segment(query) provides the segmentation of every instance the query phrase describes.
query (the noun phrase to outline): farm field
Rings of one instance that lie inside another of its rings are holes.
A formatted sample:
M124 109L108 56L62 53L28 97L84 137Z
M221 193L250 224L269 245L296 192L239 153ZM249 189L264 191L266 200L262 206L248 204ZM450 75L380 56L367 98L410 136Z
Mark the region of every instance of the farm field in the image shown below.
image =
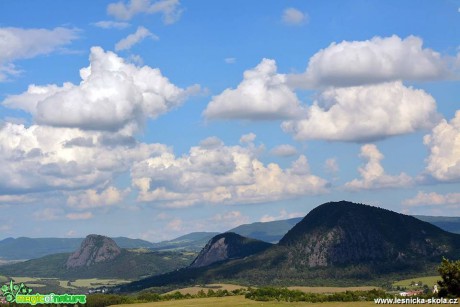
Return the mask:
M64 293L68 290L75 290L73 292L80 292L85 291L92 288L98 288L104 286L109 287L129 282L129 280L121 279L100 279L96 278L86 279L66 280L62 279L62 280L55 278L46 278L24 277L10 277L17 283L23 283L32 288L45 288L39 290L41 291L48 290L56 292L57 291ZM5 282L10 280L5 277ZM2 276L0 276L0 281L2 281Z
M360 307L377 306L373 301L365 302L328 302L320 303L298 302L275 302L271 301L267 302L247 300L242 296L234 296L232 297L210 298L206 298L182 300L173 301L157 302L138 304L114 305L112 306L121 307L131 307L135 306L144 307L174 307L178 306L183 307L222 307L245 306L284 306L295 307L299 306L318 307ZM413 304L406 304L406 306L410 306Z
M392 286L399 286L408 288L409 289L414 287L410 285L413 282L417 283L420 282L427 285L431 287L436 284L438 280L442 280L440 276L425 276L427 277L422 277L407 279L395 282Z

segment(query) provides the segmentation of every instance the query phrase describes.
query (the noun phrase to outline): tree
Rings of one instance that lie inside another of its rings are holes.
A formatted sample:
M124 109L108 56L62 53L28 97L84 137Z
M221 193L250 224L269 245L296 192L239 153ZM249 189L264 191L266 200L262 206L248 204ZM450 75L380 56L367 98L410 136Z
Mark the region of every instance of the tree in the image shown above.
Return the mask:
M438 268L438 271L441 276L442 281L437 281L440 287L439 292L440 297L450 296L459 297L460 295L460 260L455 261L451 261L443 257L441 264Z

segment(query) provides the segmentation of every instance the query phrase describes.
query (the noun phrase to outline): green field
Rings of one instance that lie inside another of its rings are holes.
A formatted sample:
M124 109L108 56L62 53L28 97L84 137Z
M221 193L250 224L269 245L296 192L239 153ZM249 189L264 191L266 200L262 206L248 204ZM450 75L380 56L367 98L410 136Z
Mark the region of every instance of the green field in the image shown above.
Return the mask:
M394 283L393 286L396 286L405 287L409 289L413 288L417 288L417 286L410 286L411 283L414 282L416 283L421 282L431 287L436 284L438 280L442 280L440 276L428 276L424 277L420 277L409 279L399 281Z
M173 301L157 302L138 304L114 305L112 306L121 307L119 306L128 307L138 306L143 307L173 307L177 306L196 307L216 307L251 306L284 306L295 307L299 306L318 307L364 307L377 306L373 301L367 302L331 302L319 303L297 302L276 302L272 301L266 302L253 301L245 298L242 296L230 296L232 297L210 298L190 299ZM411 304L407 304L404 306L411 306Z
M310 287L294 286L292 287L287 287L288 289L293 290L298 290L309 293L332 293L350 291L366 291L374 289L378 289L378 287L372 286L348 287ZM245 286L230 284L209 284L205 285L195 286L177 289L169 292L166 294L171 294L177 291L184 295L187 294L195 295L202 290L206 292L210 289L215 290L223 290L232 291L237 289L246 288Z
M119 279L103 279L94 278L90 279L78 279L74 281L71 281L71 287L88 288L92 288L104 286L112 286L130 282L129 280Z

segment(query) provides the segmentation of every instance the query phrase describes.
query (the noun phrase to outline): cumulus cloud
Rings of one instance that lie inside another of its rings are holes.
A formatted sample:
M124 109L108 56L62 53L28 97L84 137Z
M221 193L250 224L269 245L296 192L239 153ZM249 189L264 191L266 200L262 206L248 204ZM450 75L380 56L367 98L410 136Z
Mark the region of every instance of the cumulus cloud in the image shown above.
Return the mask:
M100 21L93 24L94 26L105 29L124 29L130 26L130 24L126 22L105 21L104 21Z
M249 217L244 215L239 211L228 211L221 214L216 214L209 220L214 224L220 225L221 228L225 228L229 229L234 228L243 224L245 224L249 223Z
M424 143L428 148L430 153L427 159L426 174L439 181L458 181L460 178L460 111L457 111L454 118L449 122L444 119L432 130L431 134L424 136Z
M108 137L105 133L83 131L78 129L49 127L35 125L28 127L19 124L5 123L0 128L0 190L0 194L16 194L50 190L57 191L84 189L110 182L115 174L127 171L134 161L141 161L147 158L171 150L165 146L158 144L144 144L130 141L126 142L126 136L113 134Z
M282 127L285 132L292 133L297 140L320 139L335 141L366 142L385 138L391 136L405 134L432 127L439 121L440 117L436 111L436 104L434 98L424 91L404 86L400 81L395 82L367 86L361 86L341 88L331 88L322 92L317 99L307 110L305 118L287 121L283 122Z
M404 173L394 176L386 174L380 162L384 157L375 145L371 144L366 144L361 147L360 157L363 158L366 162L363 166L358 169L362 179L355 179L345 184L345 188L351 190L379 189L386 188L397 188L406 187L412 185L413 181L411 177Z
M181 219L177 218L175 218L166 225L166 227L168 230L172 230L176 232L181 231L183 226L183 221Z
M339 166L336 158L330 158L325 161L325 168L327 172L335 174L336 173L339 171Z
M36 122L40 124L61 127L68 127L92 130L117 131L122 130L126 133L132 133L142 126L146 117L154 118L180 105L188 95L197 91L198 87L194 86L184 90L174 85L156 69L147 66L139 67L129 64L112 52L106 52L99 47L92 47L90 57L90 65L80 70L81 82L77 85L68 82L60 86L54 84L42 86L30 85L27 91L18 95L10 95L3 101L3 105L10 108L22 109L32 114Z
M6 80L9 76L18 74L19 70L14 66L14 61L21 59L26 59L51 53L66 45L70 44L74 40L78 38L78 30L60 27L52 29L27 29L10 27L0 28L0 82Z
M280 215L274 216L273 216L266 214L261 217L260 222L270 222L278 220L291 219L291 218L302 217L306 215L303 213L297 212L289 213L284 209L282 209L279 214Z
M70 220L84 220L91 219L94 217L92 213L90 212L84 212L80 213L69 213L65 215L66 218Z
M129 20L138 14L158 14L156 13L162 14L163 22L166 24L172 24L179 20L183 11L180 5L180 0L160 0L154 2L150 0L129 0L126 4L122 1L116 3L112 3L108 5L107 9L107 13L112 16L118 19L125 20Z
M94 189L89 189L85 191L80 191L71 195L67 199L67 206L78 209L84 209L100 207L105 207L120 203L129 192L129 190L122 191L113 186L110 186L100 192Z
M241 142L239 143L246 144L253 143L256 138L256 134L255 134L251 132L251 133L246 134L242 135L239 141Z
M321 193L327 191L327 182L320 178L310 173L308 162L305 156L301 156L294 162L290 168L282 169L278 164L272 163L265 165L256 158L257 149L252 146L245 147L237 146L227 146L214 142L215 146L201 146L192 147L187 155L177 157L171 153L167 153L135 163L131 171L133 186L139 190L138 201L149 202L157 202L165 206L176 207L190 206L199 203L256 203Z
M47 221L60 219L62 217L63 211L62 209L58 208L46 208L39 210L35 211L32 215L33 215L34 219L42 221Z
M352 86L400 80L432 80L446 78L450 75L448 59L443 57L437 52L428 48L423 48L422 38L411 36L404 39L394 35L387 38L375 37L370 40L334 43L316 53L309 61L307 69L304 74L288 76L289 83L295 87L306 88L313 88L331 86Z
M460 205L460 193L439 194L435 192L426 193L421 191L419 191L415 197L409 199L403 200L403 205L410 206L431 206L452 205Z
M282 20L284 24L291 25L301 25L307 22L308 22L308 15L295 8L286 8L283 12L282 16Z
M140 26L139 26L135 33L129 35L121 40L115 45L115 49L116 51L127 50L131 48L134 45L149 37L153 39L154 40L158 40L159 38L144 27Z
M294 146L287 144L283 144L275 147L270 150L270 153L273 155L281 157L288 157L297 155L297 150Z
M261 63L254 68L244 72L244 80L234 89L226 89L221 94L214 96L203 113L204 116L209 119L245 119L260 120L283 119L296 117L301 109L297 96L286 84L286 80L285 75L278 74L275 60L263 59Z

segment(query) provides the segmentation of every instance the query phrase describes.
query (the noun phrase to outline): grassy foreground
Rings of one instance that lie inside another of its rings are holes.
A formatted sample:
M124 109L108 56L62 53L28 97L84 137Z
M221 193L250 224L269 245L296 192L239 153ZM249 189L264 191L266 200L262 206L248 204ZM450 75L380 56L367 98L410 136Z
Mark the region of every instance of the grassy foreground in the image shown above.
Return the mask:
M146 307L173 307L177 306L196 307L222 307L245 306L278 306L295 307L299 306L318 307L364 307L377 306L373 301L363 302L328 302L320 303L298 302L277 302L271 301L265 302L246 299L242 296L233 296L231 297L209 298L204 298L183 300L173 301L155 302L139 304L115 305L113 307L131 307L135 306ZM411 304L407 304L404 306L411 306Z

